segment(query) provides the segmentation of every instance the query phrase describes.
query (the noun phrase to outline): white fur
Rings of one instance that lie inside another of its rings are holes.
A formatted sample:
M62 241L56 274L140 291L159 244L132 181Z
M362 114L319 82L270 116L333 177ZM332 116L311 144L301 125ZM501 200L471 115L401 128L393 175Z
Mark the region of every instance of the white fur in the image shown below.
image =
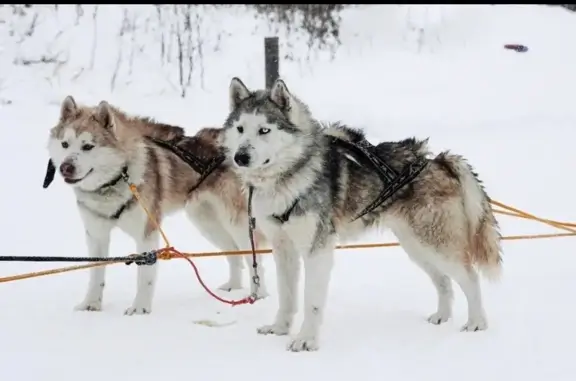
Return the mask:
M287 108L288 117L294 124L303 129L298 137L266 122L266 118L257 114L244 113L226 130L224 142L232 157L238 152L248 152L251 158L250 165L243 167L236 164L235 169L244 182L255 186L253 198L253 214L256 219L258 227L271 242L277 271L279 305L275 320L271 324L261 327L257 331L262 334L287 335L290 331L297 308L297 288L299 277L299 265L300 257L304 259L305 272L304 319L299 331L289 344L288 349L294 351L310 351L317 350L319 346L319 335L326 303L336 241L336 236L330 237L323 247L314 247L314 241L318 223L318 216L310 215L291 217L289 221L281 225L271 220L270 215L283 213L306 187L320 169L317 163L313 162L302 169L302 173L288 180L281 187L277 186L277 175L290 168L295 160L304 154L303 140L308 138L307 134L314 127L305 123L301 114L308 111L297 99L293 98L282 81L277 81L271 92L271 98L279 105ZM231 107L251 94L240 81L233 80L230 89ZM258 132L264 127L271 130L266 135ZM244 131L237 130L240 125Z
M455 280L463 291L468 302L468 322L462 327L462 331L470 331L485 330L488 325L483 305L479 278L478 274L473 268L468 269L461 264L450 259L456 257L458 253L448 256L420 243L410 226L404 220L396 218L388 218L386 224L393 232L412 261L421 267L430 278L438 293L438 304L437 311L429 317L428 321L434 324L440 324L449 320L452 316L453 291L451 278ZM454 204L453 208L462 207Z
M111 148L96 145L90 133L84 132L77 136L71 127L64 131L62 140L51 138L48 145L49 153L57 169L63 161L69 161L76 166L79 178L86 176L82 181L72 185L78 200L91 209L97 210L104 215L110 215L117 211L119 203L130 198L131 194L128 185L118 194L111 195L107 200L90 192L117 176L128 159L118 151ZM145 227L149 219L141 207L135 205L130 209L125 211L117 221L106 220L80 205L79 210L84 224L89 256L102 258L109 256L110 235L113 228L117 226L133 238L139 253L159 248L159 240L156 232L147 237L144 236ZM156 280L157 265L152 266L138 266L137 293L131 306L124 311L127 315L150 313ZM103 293L105 282L105 267L90 269L90 279L84 300L75 308L79 310L101 311ZM143 182L145 167L145 154L143 146L136 150L136 157L131 160L128 169L131 181L137 185ZM81 146L88 143L96 146L90 152L81 151ZM66 141L69 145L66 149L62 147L62 141Z
M265 116L257 113L244 113L239 116L228 129L225 135L223 144L232 152L232 158L240 149L248 152L251 157L251 163L246 167L236 167L237 171L245 182L255 182L262 183L273 182L277 174L291 167L294 161L301 157L304 149L302 143L307 138L312 138L308 134L320 126L312 123L308 108L288 91L287 87L283 81L279 79L274 84L271 90L271 98L276 104L280 105L286 109L287 116L294 126L298 126L301 135L297 137L279 129L275 124L268 123ZM229 91L230 111L234 110L240 103L251 95L249 91L239 78L232 78ZM267 134L260 134L262 128L271 129ZM242 127L243 131L239 131L238 127Z
M63 161L68 160L77 167L78 178L82 178L92 169L90 173L80 182L72 185L77 199L91 209L97 210L104 215L110 215L117 211L119 203L130 198L132 194L127 184L123 187L118 187L119 192L111 195L106 199L90 193L119 174L125 163L129 163L128 172L132 183L139 185L145 181L146 158L144 145L139 146L129 155L121 151L96 145L90 133L85 132L77 136L73 128L67 128L63 135L63 139L50 138L48 144L49 153L57 170ZM88 254L92 257L108 257L111 231L117 226L135 240L137 252L145 252L161 247L157 232L145 238L144 233L148 218L141 206L136 204L124 212L117 221L105 219L79 205L79 211L84 224ZM209 241L222 250L249 250L247 219L245 224L237 227L232 223L229 212L224 209L219 199L208 195L204 199L191 201L187 207L188 217ZM125 310L126 315L151 313L158 264L153 266L138 266L137 285L136 295L130 307ZM90 276L85 296L82 302L76 306L76 310L98 311L102 310L102 301L105 284L105 267L98 267L90 270ZM230 278L221 288L230 290L242 287L242 258L235 256L228 258L230 266ZM264 267L259 260L260 289L256 290L253 285L251 290L260 298L266 297ZM81 146L86 143L95 144L94 148L89 152L82 151ZM165 215L174 212L172 206L165 204ZM250 263L249 270L253 276L252 260L251 256L246 256L246 261ZM65 150L60 143L65 140L69 145Z
M299 331L289 344L287 348L293 351L312 350L317 350L319 346L318 342L320 328L323 318L327 297L328 288L333 262L334 249L336 244L335 238L330 240L324 247L311 251L314 235L318 221L315 216L292 217L286 224L280 226L270 221L269 216L284 209L291 198L281 194L274 198L269 197L266 193L256 189L254 199L259 201L254 203L254 213L258 226L271 241L276 266L279 301L279 307L274 323L259 328L257 333L264 334L287 335L292 325L294 317L297 311L297 286L299 278L300 255L304 258L305 278L304 307L304 319Z
M250 164L246 167L237 167L236 170L244 182L253 183L259 183L274 182L276 174L291 166L293 158L300 157L304 150L300 143L301 139L277 129L276 125L268 123L263 115L251 114L242 114L239 118L226 133L226 144L236 153L243 150L249 154L251 158ZM264 135L259 135L260 128L267 128L271 131ZM243 132L238 132L238 127L243 127Z

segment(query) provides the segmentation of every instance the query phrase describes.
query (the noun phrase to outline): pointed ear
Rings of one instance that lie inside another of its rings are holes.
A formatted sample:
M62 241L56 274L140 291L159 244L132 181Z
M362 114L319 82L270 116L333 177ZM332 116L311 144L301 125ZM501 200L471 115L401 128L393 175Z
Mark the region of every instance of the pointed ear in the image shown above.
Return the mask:
M231 81L229 89L229 93L230 111L234 110L238 107L241 102L250 96L250 92L248 89L240 79L235 76Z
M274 84L271 90L271 94L270 96L273 102L277 104L284 112L290 110L291 106L292 95L290 93L285 83L282 79L277 79Z
M45 190L53 181L55 176L56 168L53 163L54 162L50 159L49 159L48 163L44 180L43 187Z
M102 100L98 105L94 113L95 118L104 128L113 130L114 125L113 121L114 123L111 107L108 102Z
M78 110L78 107L73 97L69 95L64 100L61 106L60 117L60 121L65 121L70 119L76 115Z

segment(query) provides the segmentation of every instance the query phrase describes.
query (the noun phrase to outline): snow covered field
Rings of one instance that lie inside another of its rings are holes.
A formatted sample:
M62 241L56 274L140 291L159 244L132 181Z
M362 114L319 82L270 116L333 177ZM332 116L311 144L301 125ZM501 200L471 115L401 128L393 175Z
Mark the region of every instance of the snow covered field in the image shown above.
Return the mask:
M244 378L252 380L425 380L531 380L566 381L576 379L574 356L576 267L574 238L504 242L504 277L499 284L484 283L484 296L490 327L486 332L460 333L466 318L466 300L457 287L453 320L439 327L425 322L436 306L436 293L425 274L408 260L400 248L340 252L337 256L319 352L293 353L285 351L286 337L259 337L254 330L274 318L276 302L272 257L265 258L272 296L252 306L228 307L210 298L198 285L188 264L178 260L162 263L152 315L127 317L122 314L135 295L135 268L121 265L109 266L103 312L74 312L72 307L82 299L89 274L82 272L0 284L0 380L192 380L212 381ZM478 171L492 197L540 216L575 222L573 167L576 157L572 139L576 136L576 44L576 15L559 8L532 6L449 6L438 8L382 6L345 11L342 37L344 44L333 62L321 57L309 64L281 62L281 73L291 91L307 102L318 117L365 127L371 140L392 140L413 135L428 136L435 152L448 148L466 156ZM232 76L240 76L250 88L264 85L262 39L266 32L238 34L224 42L218 52L206 56L205 86L191 88L185 100L174 91L156 92L163 84L138 78L110 93L108 72L95 70L75 83L64 72L62 84L47 85L32 69L11 67L14 52L5 44L0 56L4 84L0 97L12 102L0 106L0 125L5 135L0 140L2 255L86 255L83 230L70 189L58 178L47 191L41 188L47 157L45 145L49 130L57 120L59 104L67 93L88 104L104 98L128 111L183 125L191 134L202 126L221 124L226 116L228 83ZM186 251L214 250L179 213L165 222L165 230L176 247ZM215 287L226 279L227 269L225 259L201 259L196 261L207 283ZM553 232L551 228L532 222L499 216L504 235ZM112 237L111 256L133 253L133 243L117 231ZM1 264L0 277L47 268L40 264ZM200 318L236 323L216 329L192 323ZM503 49L505 43L522 43L531 49L523 54ZM424 29L425 38L420 48L408 25ZM367 237L370 242L392 241L393 235ZM220 295L241 298L248 290ZM230 31L235 28L232 15L227 20ZM73 43L81 43L82 33Z

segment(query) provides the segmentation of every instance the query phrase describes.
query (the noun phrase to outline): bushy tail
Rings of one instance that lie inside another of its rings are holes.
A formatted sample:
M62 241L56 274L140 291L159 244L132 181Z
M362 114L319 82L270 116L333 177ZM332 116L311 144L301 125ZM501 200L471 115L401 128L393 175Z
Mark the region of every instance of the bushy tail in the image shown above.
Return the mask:
M468 254L470 260L487 279L498 280L501 275L502 265L501 246L500 242L501 236L489 199L481 183L473 169L462 156L446 153L441 154L444 160L452 169L460 182L462 191L464 211L469 225L469 245Z

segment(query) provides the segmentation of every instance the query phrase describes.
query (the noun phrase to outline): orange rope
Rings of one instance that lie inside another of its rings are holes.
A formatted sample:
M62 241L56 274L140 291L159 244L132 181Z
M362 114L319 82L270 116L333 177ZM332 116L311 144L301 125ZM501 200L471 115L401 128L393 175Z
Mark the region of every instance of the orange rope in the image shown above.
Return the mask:
M499 210L495 209L492 211L497 214L505 215L515 217L531 220L534 220L531 218L527 217L524 215L520 215L516 213L503 210ZM546 219L542 219L542 221L538 221L551 225L549 224L555 223L560 224L566 227L571 227L576 228L576 223L563 222Z
M159 232L165 244L166 249L167 248L171 247L170 243L166 235L158 222L151 212L148 209L143 202L135 184L129 182L129 187L134 196L140 205L147 215L148 219L153 223L155 227Z
M576 233L576 229L571 228L576 226L576 224L562 222L541 218L521 210L513 207L491 199L491 204L506 210L508 212L497 211L497 213L511 215L511 213L516 213L516 217L528 219L540 222L569 232Z
M494 210L495 213L536 221L567 231L567 233L557 233L525 235L504 236L501 240L517 240L540 239L576 236L576 223L563 222L541 218L511 206L492 200L491 204L505 210ZM224 251L214 252L202 252L182 253L174 254L170 249L169 241L167 237L156 220L143 203L135 185L130 184L130 189L152 222L160 233L166 245L166 249L161 251L158 256L159 259L166 260L178 257L195 258L200 258L252 254L251 250ZM4 277L0 277L0 283L4 283L19 280L26 279L87 269L114 264L123 262L107 262L57 268L43 271L26 273ZM339 250L362 249L393 247L399 246L399 242L386 242L384 243L358 244L342 245L335 247ZM256 250L256 254L268 254L273 251L269 249Z
M83 265L66 267L36 272L27 273L5 277L0 277L0 283L4 283L13 281L69 272L114 264L124 262L108 262L104 263L98 263ZM182 255L188 258L201 258L240 255L247 255L252 253L251 250L243 250L239 251L221 251L182 253ZM551 234L522 235L506 236L502 237L502 240L516 240L539 239L553 238L575 236L576 233L555 233ZM362 244L356 244L337 246L337 250L363 249L393 247L399 246L399 242L386 242L384 243ZM270 254L273 250L267 249L256 250L256 254ZM159 259L166 260L176 258L179 256L169 255L159 256Z
M52 275L74 271L87 269L115 264L121 262L97 262L99 263L94 263L83 265L64 267L41 271L35 272L24 273L11 276L0 277L0 283L5 283L20 280Z

